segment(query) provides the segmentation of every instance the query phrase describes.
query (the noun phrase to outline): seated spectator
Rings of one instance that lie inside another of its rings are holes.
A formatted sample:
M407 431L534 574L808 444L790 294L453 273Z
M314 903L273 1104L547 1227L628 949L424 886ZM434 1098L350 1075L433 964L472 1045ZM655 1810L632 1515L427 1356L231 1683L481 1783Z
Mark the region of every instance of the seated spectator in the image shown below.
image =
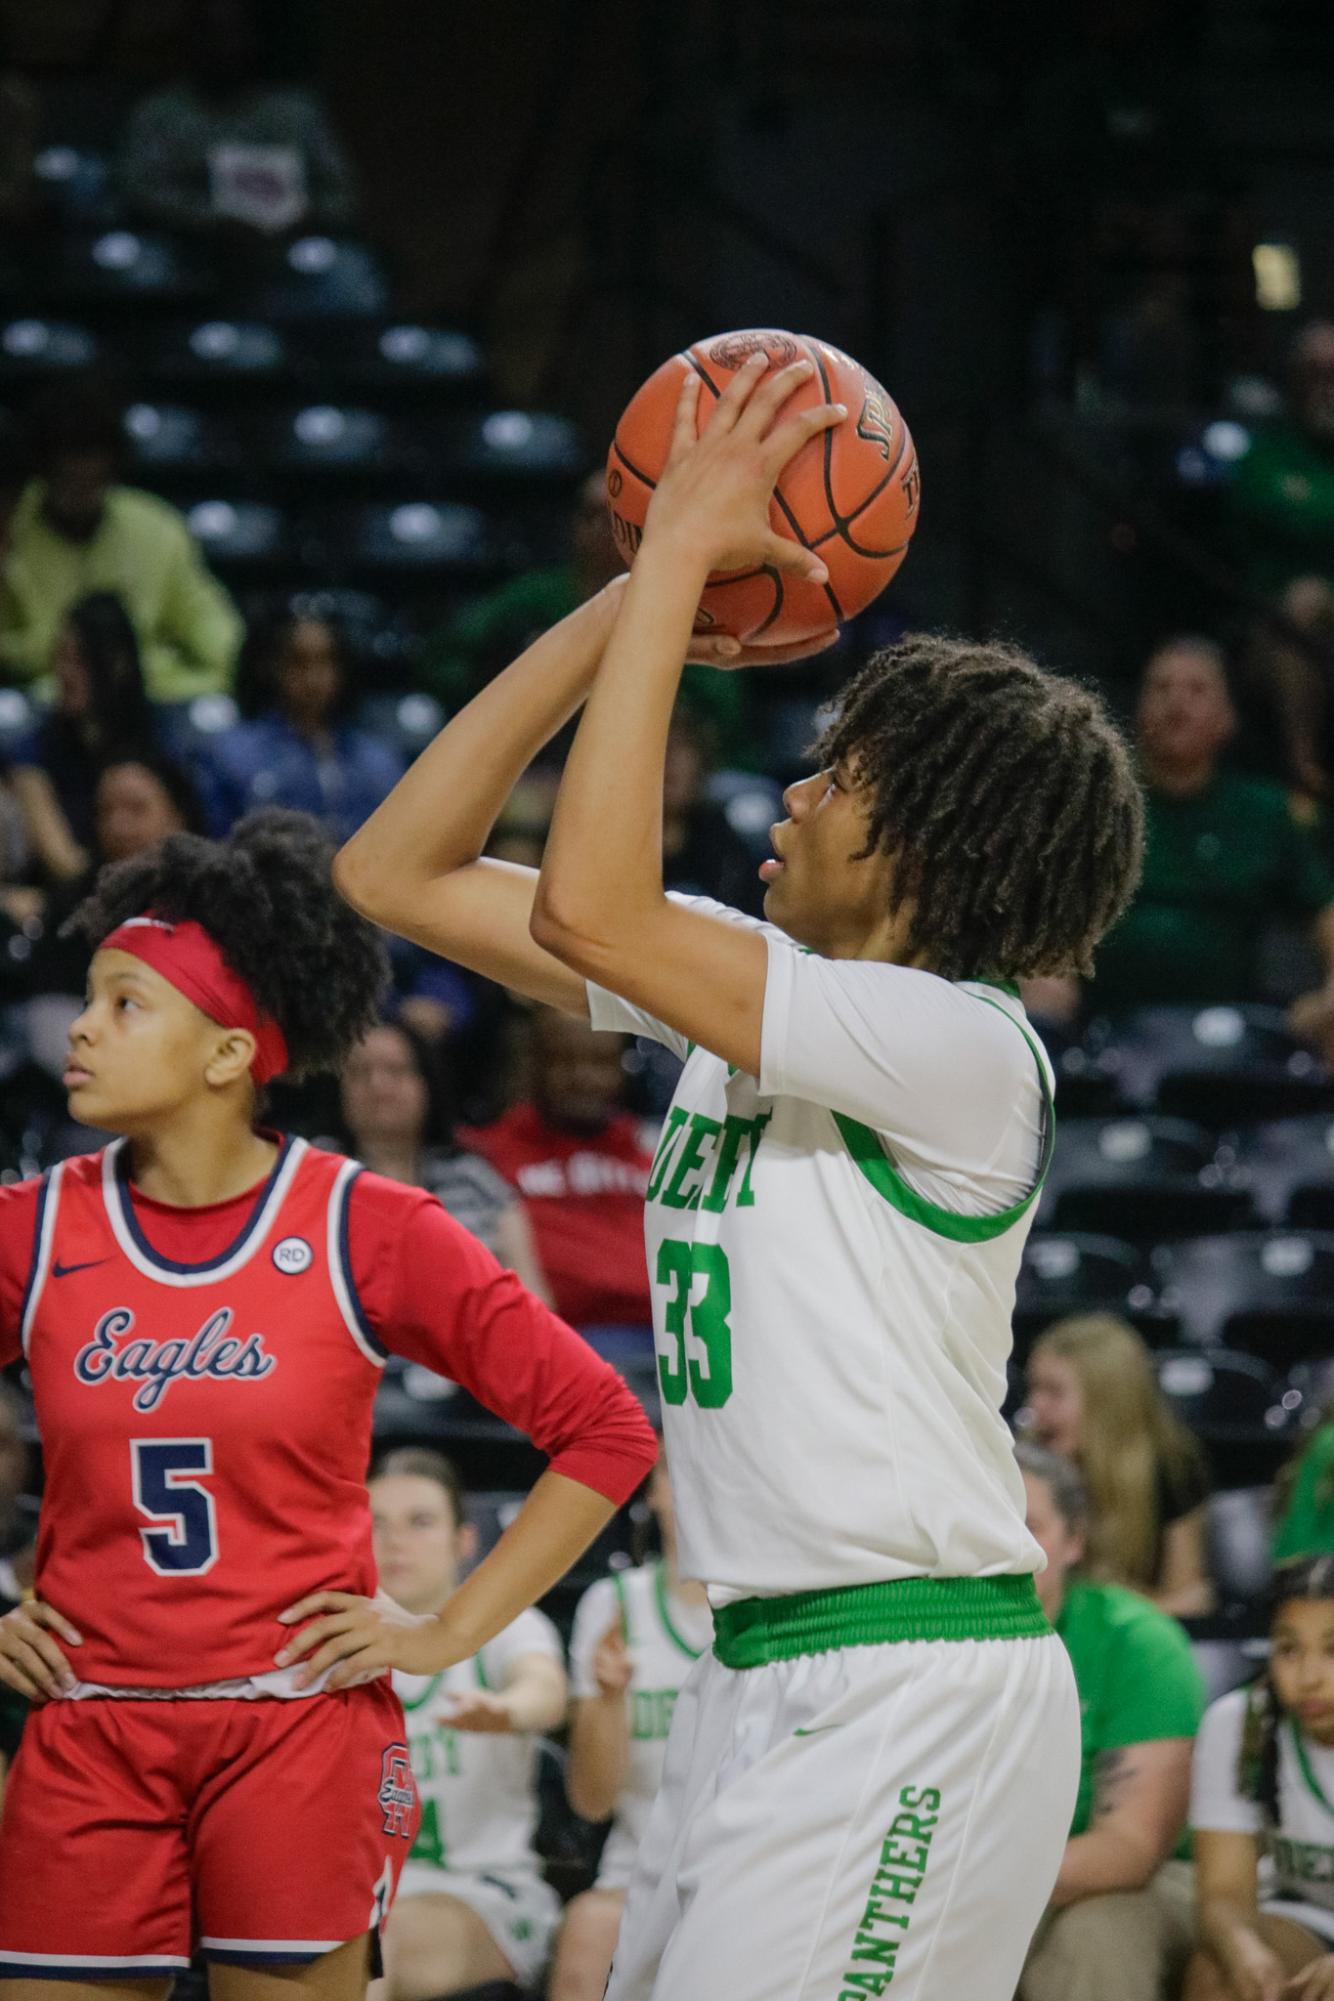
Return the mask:
M1334 1551L1334 1405L1330 1405L1302 1449L1281 1472L1275 1483L1275 1516L1272 1557L1277 1565L1322 1551Z
M549 2001L602 2001L636 1852L661 1779L668 1732L679 1689L694 1660L712 1643L712 1618L704 1586L680 1578L670 1479L662 1456L648 1479L647 1501L660 1529L661 1556L634 1569L613 1572L586 1591L577 1609L571 1645L572 1705L566 1787L571 1806L588 1821L612 1821L594 1886L566 1907L548 1989Z
M54 702L27 740L12 752L11 781L20 797L60 817L60 843L48 866L51 874L63 878L84 871L93 839L94 794L99 773L109 759L158 749L157 723L147 697L134 629L118 596L100 591L72 604L57 635L51 662L55 685Z
M617 1324L650 1325L652 1314L643 1233L643 1205L652 1159L636 1120L622 1108L625 1083L623 1037L595 1032L587 1023L543 1007L531 1018L532 1098L513 1107L492 1124L463 1134L464 1142L483 1155L522 1196L531 1219L539 1258L560 1316L577 1327Z
M1026 1400L1037 1442L1076 1461L1087 1483L1091 1508L1087 1567L1091 1575L1139 1590L1165 1611L1185 1618L1213 1610L1214 1594L1205 1563L1205 1521L1210 1482L1200 1445L1176 1418L1158 1386L1151 1355L1134 1329L1110 1315L1087 1315L1056 1322L1035 1342L1027 1367Z
M429 1189L447 1210L522 1280L527 1290L551 1304L526 1210L514 1190L485 1159L455 1142L440 1061L431 1045L401 1019L374 1026L348 1056L340 1076L340 1099L348 1151L371 1169L391 1179Z
M470 1658L430 1678L393 1675L406 1715L409 1750L423 1809L419 1833L403 1870L384 1940L386 2001L426 2001L493 1981L535 1985L545 1965L559 1912L557 1895L543 1880L533 1844L538 1817L536 1734L559 1726L565 1718L567 1691L560 1638L544 1615L529 1609ZM382 1589L413 1613L434 1614L449 1600L475 1551L476 1533L466 1521L457 1476L450 1463L432 1451L393 1451L370 1479L376 1557Z
M227 594L209 572L181 514L163 500L117 482L123 446L118 411L96 387L62 385L38 406L34 422L37 476L24 488L12 517L8 552L0 569L0 677L27 683L48 672L60 630L72 606L95 592L120 596L136 631L149 697L158 703L180 700L227 687L241 636L241 622Z
M420 671L424 682L452 712L458 709L533 641L622 573L625 567L612 532L603 470L599 469L582 480L573 501L569 529L570 557L566 562L527 570L466 607L444 631L427 640ZM746 723L748 693L745 676L688 664L681 684L690 702L712 725L719 755L725 763L743 762L754 753Z
M1157 2001L1175 1991L1194 1939L1192 1886L1185 1839L1192 1742L1204 1708L1203 1686L1186 1635L1176 1623L1130 1590L1079 1576L1089 1518L1087 1491L1072 1461L1023 1443L1016 1450L1026 1487L1028 1526L1048 1559L1036 1582L1042 1605L1069 1652L1081 1708L1081 1766L1074 1818L1048 1909L1030 1948L1019 1990L1019 2001Z
M1330 797L1334 750L1334 586L1319 577L1301 576L1283 588L1270 613L1257 619L1244 657L1250 691L1277 724L1284 764L1291 782L1304 794L1326 801Z
M312 813L338 843L348 839L388 793L402 773L402 761L384 742L347 720L356 697L354 667L340 632L328 619L284 613L252 632L243 662L244 697L260 714L221 733L212 746L220 808L228 824L259 807L280 806Z
M1334 585L1334 322L1314 322L1296 336L1288 358L1288 410L1280 420L1257 432L1234 470L1227 494L1239 564L1256 594L1276 594L1301 577L1320 577Z
M150 223L198 233L228 232L231 242L279 237L298 229L342 229L355 211L354 184L349 164L323 108L307 88L270 83L261 73L257 15L247 0L196 0L186 13L185 79L147 96L131 114L116 164L120 185L134 213Z
M1208 1708L1195 1749L1191 1807L1197 1869L1200 1948L1191 1963L1185 2001L1323 2001L1334 1992L1334 1556L1328 1552L1286 1565L1275 1576L1269 1665L1256 1683L1227 1694Z
M1268 781L1230 773L1221 761L1237 725L1222 655L1208 641L1182 638L1159 649L1145 667L1137 713L1138 744L1146 791L1146 853L1142 885L1130 909L1099 946L1088 1000L1096 1007L1157 1002L1232 1003L1260 998L1258 954L1266 926L1279 914L1306 920L1323 970L1323 986L1294 1006L1294 1025L1301 1034L1315 1033L1334 1012L1334 880L1322 853L1315 807Z
M710 766L708 733L690 709L683 704L674 715L668 739L664 773L663 831L664 886L667 890L705 896L758 917L762 914L764 887L751 854L729 823L723 810L707 797L706 782Z

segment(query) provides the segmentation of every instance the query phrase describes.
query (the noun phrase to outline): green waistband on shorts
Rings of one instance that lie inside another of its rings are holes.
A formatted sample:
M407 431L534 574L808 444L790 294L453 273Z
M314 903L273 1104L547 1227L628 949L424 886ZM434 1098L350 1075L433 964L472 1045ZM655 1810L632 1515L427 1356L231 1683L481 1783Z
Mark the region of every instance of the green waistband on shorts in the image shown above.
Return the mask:
M909 1641L963 1641L1044 1637L1052 1631L1040 1604L1031 1574L939 1579L920 1577L765 1598L743 1599L714 1610L714 1657L727 1668L741 1669L838 1648Z

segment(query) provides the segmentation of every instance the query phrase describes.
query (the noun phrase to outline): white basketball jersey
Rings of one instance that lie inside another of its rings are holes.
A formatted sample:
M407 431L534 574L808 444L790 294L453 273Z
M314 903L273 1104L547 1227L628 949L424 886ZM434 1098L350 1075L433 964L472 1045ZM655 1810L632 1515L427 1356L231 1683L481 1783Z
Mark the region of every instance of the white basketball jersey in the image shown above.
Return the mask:
M1248 1699L1247 1691L1239 1688L1214 1702L1207 1711L1197 1738L1193 1763L1191 1825L1197 1830L1251 1834L1264 1841L1271 1857L1272 1879L1266 1886L1265 1900L1288 1899L1334 1914L1334 1748L1316 1744L1287 1716L1278 1724L1277 1825L1270 1829L1260 1804L1242 1794L1238 1781L1238 1766Z
M474 1656L429 1678L395 1673L392 1681L404 1708L412 1767L421 1799L422 1823L410 1860L458 1872L510 1875L537 1871L533 1842L538 1816L536 1784L537 1742L533 1736L452 1730L448 1718L456 1700L481 1690L503 1691L515 1663L525 1655L544 1654L563 1664L560 1639L549 1619L528 1609Z
M880 962L829 960L804 952L783 933L704 899L680 899L714 916L760 930L769 948L759 1080L744 1075L620 999L589 985L592 1025L654 1036L685 1059L659 1143L646 1198L646 1240L666 1446L672 1468L682 1572L707 1582L713 1602L905 1578L1033 1573L1043 1560L1024 1523L1024 1493L1003 1416L1015 1281L1052 1132L1050 1072L1015 990L983 981L959 983Z
M619 1621L632 1664L632 1679L626 1694L629 1752L625 1784L615 1806L612 1825L601 1858L598 1880L603 1887L625 1887L662 1774L667 1738L681 1684L696 1659L712 1640L712 1621L706 1608L685 1604L669 1595L664 1564L656 1562L601 1578L580 1598L571 1639L571 1680L574 1699L593 1699L599 1693L592 1662L602 1639L614 1622Z

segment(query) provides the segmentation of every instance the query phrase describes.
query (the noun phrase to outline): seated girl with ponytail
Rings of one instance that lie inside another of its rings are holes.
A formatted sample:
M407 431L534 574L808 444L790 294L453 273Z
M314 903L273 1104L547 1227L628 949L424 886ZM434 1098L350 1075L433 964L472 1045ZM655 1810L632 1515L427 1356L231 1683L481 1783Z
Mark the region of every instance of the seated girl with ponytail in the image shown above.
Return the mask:
M1334 2001L1334 1552L1285 1563L1275 1575L1269 1668L1255 1683L1223 1697L1208 1710L1196 1743L1192 1797L1201 1944L1191 1964L1185 2001Z

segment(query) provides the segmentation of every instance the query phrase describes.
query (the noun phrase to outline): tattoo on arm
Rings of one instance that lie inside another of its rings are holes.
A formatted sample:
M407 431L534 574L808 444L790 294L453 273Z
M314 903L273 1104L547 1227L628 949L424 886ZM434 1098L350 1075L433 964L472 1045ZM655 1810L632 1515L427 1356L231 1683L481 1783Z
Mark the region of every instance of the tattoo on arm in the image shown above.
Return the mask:
M1105 1751L1098 1756L1095 1766L1095 1794L1090 1823L1094 1824L1114 1814L1123 1801L1127 1788L1138 1775L1139 1767L1134 1757L1133 1746Z

